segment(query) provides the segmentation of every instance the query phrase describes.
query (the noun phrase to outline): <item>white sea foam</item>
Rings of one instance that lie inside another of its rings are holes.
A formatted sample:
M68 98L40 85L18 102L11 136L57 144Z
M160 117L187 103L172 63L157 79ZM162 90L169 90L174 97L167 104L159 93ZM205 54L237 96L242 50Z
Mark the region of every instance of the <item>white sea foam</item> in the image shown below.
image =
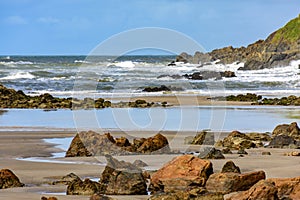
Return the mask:
M31 79L35 78L35 76L28 72L17 72L15 73L14 73L8 76L0 78L0 80L9 80L24 79Z
M131 68L135 67L135 66L134 62L130 61L124 61L122 62L118 62L114 63L115 66L120 67L127 68Z

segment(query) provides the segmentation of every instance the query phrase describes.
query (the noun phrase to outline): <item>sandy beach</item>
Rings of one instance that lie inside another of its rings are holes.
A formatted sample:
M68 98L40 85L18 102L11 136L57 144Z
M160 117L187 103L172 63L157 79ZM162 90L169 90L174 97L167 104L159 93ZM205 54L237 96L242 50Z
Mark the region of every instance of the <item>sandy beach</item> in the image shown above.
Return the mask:
M65 158L51 158L51 154L62 150L55 148L54 144L45 143L42 139L71 137L75 135L76 131L58 131L44 130L46 131L26 132L22 131L0 132L0 168L10 168L20 179L26 186L22 188L13 188L0 190L0 199L39 199L43 196L55 196L61 199L89 199L88 196L65 196L66 186L62 185L51 185L51 182L56 180L65 175L72 172L83 178L95 178L99 177L105 165L105 157ZM284 152L290 152L290 149L273 149L258 148L247 150L249 154L244 157L239 157L238 154L225 155L226 159L220 160L210 160L213 164L214 172L218 172L227 160L232 160L240 167L242 172L246 172L258 170L265 170L267 178L276 177L294 177L299 175L300 171L300 165L299 161L296 157L284 156ZM137 159L141 159L150 166L146 168L153 170L158 169L165 163L177 155L149 155L127 156L117 156L116 159L132 162ZM179 133L169 131L161 133L167 137L170 142L170 147L174 150L188 150L197 151L202 146L194 145L185 145L183 142L185 137L191 135L191 132L181 132ZM113 196L117 199L146 199L150 196ZM20 158L27 158L30 157L39 157L39 159L49 160L47 162L36 162L20 160ZM117 137L125 134L115 130L110 132ZM260 154L264 151L271 151L271 156L265 156ZM142 134L138 132L127 132L129 135ZM52 162L54 161L60 161L60 163ZM149 131L149 135L154 134ZM74 162L72 163L63 163L65 162Z

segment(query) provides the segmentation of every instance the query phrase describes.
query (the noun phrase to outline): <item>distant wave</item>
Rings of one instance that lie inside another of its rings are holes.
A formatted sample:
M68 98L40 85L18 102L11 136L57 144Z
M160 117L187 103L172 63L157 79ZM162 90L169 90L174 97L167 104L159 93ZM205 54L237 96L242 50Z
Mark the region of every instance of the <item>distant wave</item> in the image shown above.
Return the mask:
M114 63L115 66L120 67L127 68L131 68L135 67L135 64L131 61L125 61L121 62L118 62Z
M0 80L9 80L24 79L31 79L35 78L35 76L28 72L16 72L18 73L14 73L8 76L0 78Z

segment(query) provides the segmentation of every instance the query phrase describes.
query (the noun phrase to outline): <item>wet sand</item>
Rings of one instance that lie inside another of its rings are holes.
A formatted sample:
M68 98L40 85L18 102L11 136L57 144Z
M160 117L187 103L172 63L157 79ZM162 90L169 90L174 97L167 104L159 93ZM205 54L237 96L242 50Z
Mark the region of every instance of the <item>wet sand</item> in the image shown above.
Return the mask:
M0 190L0 199L9 199L13 200L18 199L39 199L43 196L55 196L63 200L79 199L86 200L90 198L87 196L69 196L63 195L66 191L66 186L62 185L49 185L52 181L56 180L60 177L72 172L83 178L95 178L99 177L105 165L105 157L75 158L49 158L52 153L62 151L56 148L54 144L44 143L43 139L48 138L55 138L74 137L76 130L53 131L49 130L28 132L20 131L0 132L0 168L9 168L20 178L21 182L25 183L27 187L21 188L4 189ZM232 160L240 167L242 172L258 170L264 170L268 178L271 177L292 177L299 176L300 172L300 163L298 157L292 157L284 156L283 153L293 151L289 149L269 149L259 148L255 149L247 150L249 154L244 157L240 157L236 154L229 155L225 155L226 160L212 160L214 171L218 172L227 160ZM118 159L132 162L137 159L141 159L149 165L148 169L154 170L159 168L165 163L178 155L140 155L136 156L117 156ZM180 151L190 150L197 151L202 146L194 145L184 145L184 137L196 134L192 132L175 132L169 131L167 132L161 132L169 139L172 150L182 150ZM72 161L76 163L46 163L18 160L17 158L40 157L47 160ZM156 133L154 132L126 132L127 136L143 135L144 138ZM146 199L150 196L113 196L118 199ZM125 133L115 130L110 132L116 137L123 135ZM272 156L262 156L261 151L270 151Z

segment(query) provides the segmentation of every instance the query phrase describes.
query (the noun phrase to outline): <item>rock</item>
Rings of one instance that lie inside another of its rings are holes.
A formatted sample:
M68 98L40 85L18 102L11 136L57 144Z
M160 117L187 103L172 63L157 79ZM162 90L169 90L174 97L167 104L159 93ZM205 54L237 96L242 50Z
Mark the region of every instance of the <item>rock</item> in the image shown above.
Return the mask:
M102 173L100 180L101 190L100 188L101 193L112 195L143 195L147 194L146 180L145 180L141 169L130 163L122 161L118 161L118 160L109 155L106 155L107 165Z
M40 198L42 199L40 200L58 200L58 198L54 197L48 197L48 198L44 196Z
M256 102L262 98L262 96L260 95L249 93L245 94L247 95L242 94L236 95L237 96L233 95L226 96L226 100L228 101L232 101L247 102Z
M243 133L241 133L237 131L232 131L228 136L223 139L223 141L220 141L218 145L232 149L236 149L245 148L247 149L256 147L256 144L252 141L251 141L250 137Z
M86 147L82 141L81 136L79 136L83 134L76 134L76 135L73 139L70 145L70 146L67 151L65 157L75 157L80 156L80 157L84 156L89 157L87 156L92 156L91 152L88 151Z
M278 192L276 187L274 183L267 180L260 180L259 182L252 186L249 190L242 192L240 192L234 195L227 199L228 200L259 200L277 200L279 199L277 193Z
M138 167L145 167L149 165L147 164L141 160L136 160L133 162L133 166L134 165Z
M76 179L74 180L68 184L67 189L66 195L92 195L96 193L100 190L100 186L102 186L97 182L91 181L90 179L86 179L83 181L80 179Z
M187 191L176 191L178 192L170 193L162 193L156 194L150 197L148 200L224 200L223 195L214 193L215 194L206 193L194 194L193 192Z
M239 167L235 165L233 161L227 161L222 168L221 173L230 173L228 172L238 173L240 174L241 172Z
M229 78L236 77L235 72L230 71L226 71L224 72L220 72L222 77Z
M206 131L202 131L196 135L193 139L190 144L197 145L204 145L202 144L209 145L213 145L215 144L214 133L209 133Z
M90 198L90 200L114 200L116 199L100 194L93 194Z
M189 60L194 58L190 55L184 52L182 53L176 57L176 62L181 62L186 63L190 62L191 61Z
M210 175L210 176L206 183L206 187L209 192L214 192L218 193L227 194L232 192L248 190L249 188L259 181L263 179L265 179L265 172L261 171L256 171L258 172L251 172L243 174L233 173L217 173Z
M261 153L263 154L261 155L271 155L271 152L265 151Z
M213 147L206 147L202 149L201 148L200 154L198 156L199 158L204 159L225 159L224 155L222 154L221 150L216 149Z
M300 134L300 130L296 122L292 122L290 125L286 124L279 125L273 130L272 135L272 136L285 135L295 138L299 138Z
M72 173L68 174L67 175L62 177L60 180L52 182L52 185L62 184L67 185L75 180L80 179L76 174Z
M159 133L155 135L155 136L147 138L142 144L142 145L138 147L136 151L139 153L169 153L171 152L167 138L162 135L162 134Z
M278 190L277 196L278 194L279 199L287 199L289 198L294 200L300 199L300 177L297 177L293 178L271 178L267 180L273 182L274 182L275 185Z
M170 91L172 90L168 87L164 85L159 86L161 87L147 87L142 90L144 92L155 92L166 91Z
M243 155L247 155L249 154L245 151L246 150L242 148L238 150L237 153L238 154Z
M288 156L300 156L300 152L294 151L286 153L283 155Z
M274 148L286 148L292 145L295 145L296 143L296 142L293 138L293 137L286 135L278 135L274 137L273 138L270 142L268 146L267 144L267 147Z
M169 192L187 188L190 186L196 186L200 187L204 186L208 178L213 172L213 170L211 162L207 160L203 160L192 155L183 155L175 158L166 164L160 169L152 175L150 183L149 190L154 193L161 191L165 192Z
M202 71L198 72L195 72L191 74L187 74L183 75L184 78L192 80L204 80L213 79L217 79L217 80L222 78L223 77L229 78L234 77L235 77L235 73L230 71L221 72L211 71Z
M223 149L220 151L224 154L232 154L232 150L231 152L230 148L227 147Z
M152 137L148 138L134 139L133 144L131 144L127 138L123 137L115 139L110 133L106 133L102 135L92 131L87 132L83 131L76 135L72 141L68 150L66 153L66 157L87 156L102 156L107 154L114 155L128 155L140 153L147 154L166 153L170 153L171 151L169 146L168 141L164 136L159 133Z
M19 179L11 170L7 169L1 169L0 172L0 189L3 189L17 187L23 187L24 185L25 184L21 183Z

